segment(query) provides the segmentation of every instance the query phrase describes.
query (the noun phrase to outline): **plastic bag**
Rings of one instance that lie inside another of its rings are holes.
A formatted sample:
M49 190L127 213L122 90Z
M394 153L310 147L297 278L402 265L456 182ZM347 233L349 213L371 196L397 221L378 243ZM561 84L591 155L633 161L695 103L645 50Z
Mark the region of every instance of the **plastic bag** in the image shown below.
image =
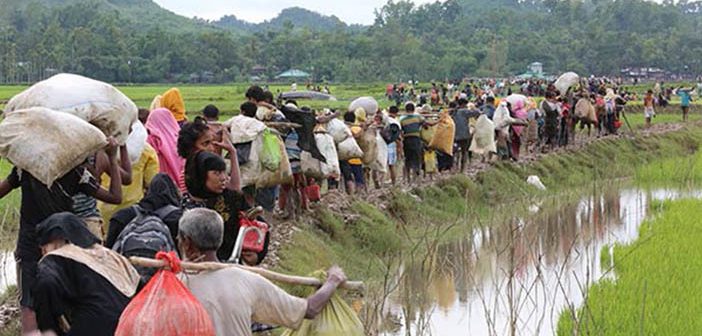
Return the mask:
M262 150L259 156L263 168L270 171L277 171L280 165L281 159L279 148L279 141L281 141L276 134L273 133L270 129L266 129L262 134L263 139L263 145Z
M302 324L298 330L286 330L281 336L335 336L339 335L350 336L360 336L364 335L364 327L354 311L338 294L334 294L329 302L318 316L313 320L304 320ZM326 278L325 272L319 271L311 275L322 280ZM311 295L313 289L309 289L307 294Z
M376 138L377 142L377 155L376 160L368 167L372 170L382 173L387 173L388 169L388 145L379 133Z
M137 120L132 126L132 131L129 135L126 145L127 146L127 150L131 163L134 164L138 162L143 152L146 145L146 141L148 136L147 131L145 127L141 122Z
M263 169L260 169L260 174L252 177L257 188L266 188L285 184L289 184L293 182L293 175L284 142L278 137L278 148L281 159L279 167L276 171L271 171ZM244 183L242 179L242 186ZM263 137L259 137L260 140Z
M471 152L478 154L496 153L495 132L495 124L485 115L480 115L476 124L475 131L470 148Z
M120 145L125 144L132 124L137 120L138 109L136 105L124 94L109 84L78 75L68 74L58 74L46 80L39 82L12 98L5 107L6 116L17 110L27 109L31 107L43 107L53 110L72 114L92 124L109 136L113 136Z
M344 161L356 158L361 158L365 155L356 141L354 137L350 137L338 144L337 149L339 160Z
M40 107L23 110L18 110L5 116L4 120L0 124L0 156L8 159L16 167L29 173L47 186L52 185L55 180L63 176L81 164L90 156L107 145L106 137L99 129L85 121L71 114L55 111Z
M168 260L171 270L159 270L137 296L133 298L121 315L115 334L117 336L215 336L215 329L208 313L200 303L175 275L180 271L180 262L174 252L160 252L156 255L156 259Z

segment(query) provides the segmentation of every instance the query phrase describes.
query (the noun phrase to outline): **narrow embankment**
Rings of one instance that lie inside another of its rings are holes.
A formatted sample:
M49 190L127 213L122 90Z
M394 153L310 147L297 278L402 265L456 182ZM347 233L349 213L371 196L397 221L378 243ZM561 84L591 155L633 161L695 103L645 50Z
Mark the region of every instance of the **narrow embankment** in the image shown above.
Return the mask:
M696 152L702 141L702 123L687 125L660 125L632 136L608 137L583 141L570 148L545 155L533 155L518 163L502 162L474 166L468 174L450 176L416 187L397 187L386 190L371 191L368 195L351 197L335 193L327 195L313 213L293 223L276 223L273 240L281 238L274 252L275 268L287 272L303 274L335 264L341 265L347 272L350 278L364 280L372 287L386 281L389 263L397 262L401 255L416 251L419 241L432 239L434 244L462 237L474 226L493 221L496 215L494 209L513 204L515 212L530 199L566 193L570 190L591 186L594 180L602 181L634 175L638 167L667 158L684 157ZM548 191L539 191L525 182L529 175L538 175L547 187Z

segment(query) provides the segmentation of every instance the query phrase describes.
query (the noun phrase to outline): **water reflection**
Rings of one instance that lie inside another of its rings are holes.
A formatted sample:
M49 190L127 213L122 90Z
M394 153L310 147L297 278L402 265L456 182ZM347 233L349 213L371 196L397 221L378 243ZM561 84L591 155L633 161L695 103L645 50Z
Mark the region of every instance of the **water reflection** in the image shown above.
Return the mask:
M403 326L384 335L553 335L561 312L576 309L582 304L585 291L592 283L606 277L614 277L610 264L601 265L601 249L614 243L627 243L638 238L638 229L645 217L650 201L686 197L701 197L702 192L684 193L666 190L647 191L635 189L622 190L610 189L584 198L579 201L542 205L543 210L526 218L516 218L504 224L474 230L472 236L453 244L439 247L437 253L422 261L409 261L405 263L399 288L390 299L388 313L402 322Z
M5 251L0 251L0 294L4 293L7 288L12 285L16 285L16 278L17 280L14 253Z

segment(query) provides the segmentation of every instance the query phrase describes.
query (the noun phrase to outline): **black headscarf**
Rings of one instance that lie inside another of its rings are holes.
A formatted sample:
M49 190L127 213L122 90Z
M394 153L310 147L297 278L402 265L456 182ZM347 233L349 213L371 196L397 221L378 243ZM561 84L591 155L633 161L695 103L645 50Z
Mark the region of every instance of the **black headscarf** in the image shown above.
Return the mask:
M195 197L205 199L212 198L220 195L209 191L206 186L207 176L209 171L226 171L226 165L223 159L219 156L213 153L205 151L201 151L191 156L190 156L186 162L185 173L185 181L189 194Z
M139 203L139 206L144 209L154 211L169 205L180 206L180 198L179 191L172 179L166 173L158 173L152 180L149 186L147 193Z
M44 245L54 240L61 239L69 242L82 248L88 248L95 244L100 243L100 240L91 233L87 228L83 220L74 214L69 212L63 212L54 214L39 224L36 228L40 245Z

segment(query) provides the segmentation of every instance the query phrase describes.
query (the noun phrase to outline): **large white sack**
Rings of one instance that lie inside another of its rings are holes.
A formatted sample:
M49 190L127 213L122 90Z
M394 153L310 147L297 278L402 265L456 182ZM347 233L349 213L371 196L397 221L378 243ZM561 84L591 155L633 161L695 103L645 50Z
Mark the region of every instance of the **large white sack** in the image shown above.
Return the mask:
M388 167L388 149L387 144L379 133L376 138L378 143L377 158L369 167L371 170L376 171L382 173L387 173Z
M367 116L370 118L374 117L377 112L378 112L379 106L378 102L372 97L360 97L353 101L349 106L348 111L355 111L361 106L365 111Z
M81 164L91 155L107 145L107 140L102 131L85 121L73 115L40 107L35 107L23 110L16 110L6 116L0 124L0 156L8 159L14 166L29 173L47 186L51 186L53 182Z
M337 149L338 155L340 160L344 161L356 158L361 158L365 155L362 150L358 144L353 136L346 139L337 145Z
M244 187L249 186L256 185L258 179L260 175L262 175L264 169L261 164L259 158L259 154L263 147L263 138L262 133L256 137L252 140L250 152L248 160L244 165L240 165L240 172L241 186Z
M137 120L138 112L137 106L125 95L110 84L73 74L58 74L46 80L39 82L12 98L5 107L5 113L10 114L15 111L35 107L43 107L53 110L70 113L96 126L108 136L113 136L120 145L125 144L132 124Z
M132 126L132 130L128 137L126 142L127 150L131 163L134 164L138 162L145 148L148 135L147 131L145 127L141 122L137 120Z
M485 115L481 115L478 119L475 126L475 131L470 148L470 151L477 154L486 154L491 152L496 153L495 130L495 124Z
M580 77L576 73L572 72L567 72L560 76L557 80L554 85L560 92L560 93L564 95L568 89L578 83Z
M335 118L328 122L327 127L327 132L333 137L336 144L340 143L347 139L348 137L352 137L352 134L348 126L344 122L340 120Z
M520 101L523 102L523 106L528 106L529 104L529 98L521 94L512 94L505 98L505 101L509 102L513 107Z
M330 177L340 177L340 170L338 153L332 136L324 133L315 133L315 140L320 153L326 158L326 164L312 157L310 153L305 151L301 152L301 168L305 176L313 177L318 179L322 179Z
M224 127L230 130L230 139L234 145L254 141L267 127L264 123L253 118L247 117L242 115L238 115L223 123Z

